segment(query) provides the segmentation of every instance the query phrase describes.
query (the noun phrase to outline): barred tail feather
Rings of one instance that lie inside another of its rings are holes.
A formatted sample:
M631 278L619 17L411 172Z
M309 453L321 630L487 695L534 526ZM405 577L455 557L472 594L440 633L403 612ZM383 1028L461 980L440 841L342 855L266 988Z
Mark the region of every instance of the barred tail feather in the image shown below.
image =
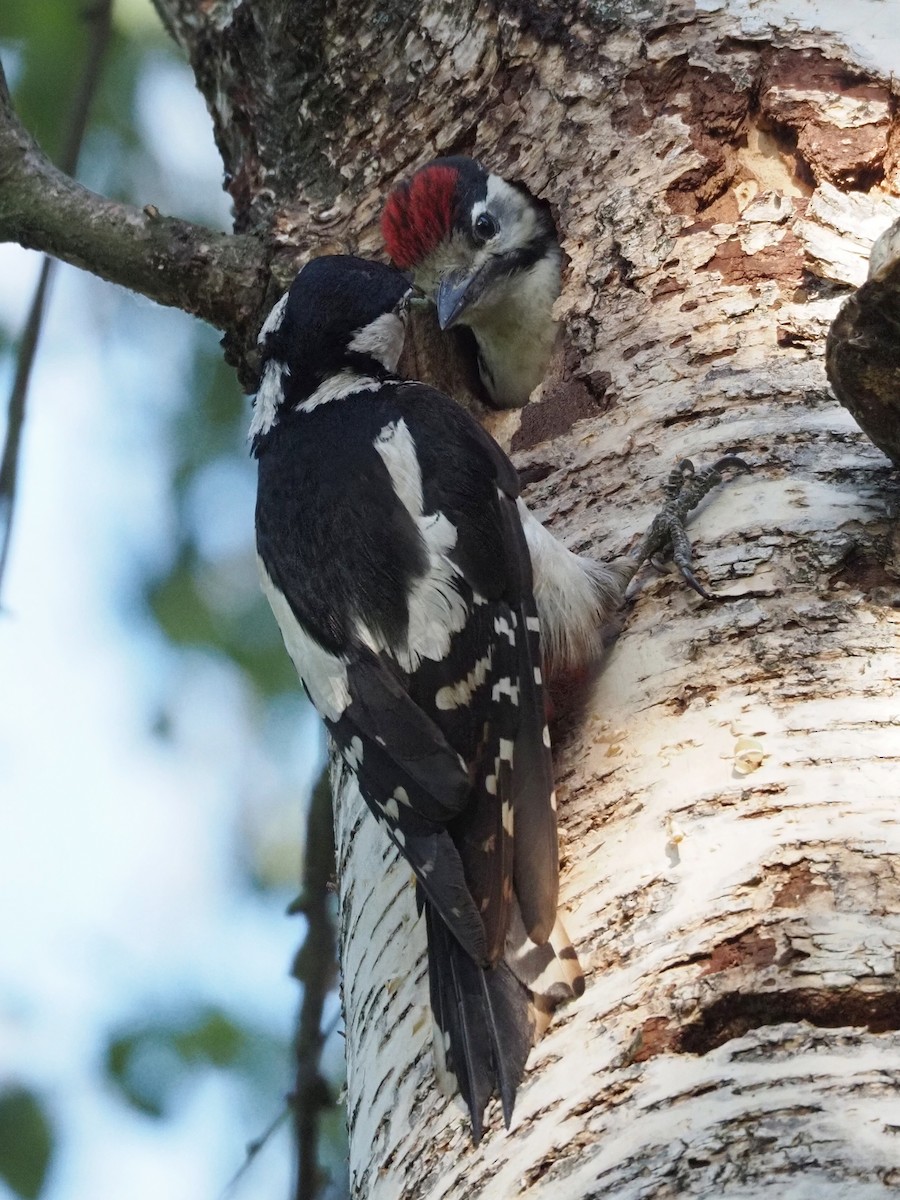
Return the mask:
M549 939L545 944L538 944L529 938L517 905L514 905L507 940L504 958L511 971L529 993L534 1012L535 1040L543 1036L556 1008L560 1005L583 994L585 985L583 975L577 954L561 919L558 914Z

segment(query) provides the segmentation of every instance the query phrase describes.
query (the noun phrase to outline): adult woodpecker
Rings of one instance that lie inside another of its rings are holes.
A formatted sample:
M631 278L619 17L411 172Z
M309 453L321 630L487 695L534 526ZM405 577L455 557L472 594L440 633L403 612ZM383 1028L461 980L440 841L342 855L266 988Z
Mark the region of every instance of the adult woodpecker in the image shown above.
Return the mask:
M450 398L422 384L396 377L411 286L402 273L384 265L336 255L310 261L269 315L259 335L263 372L250 431L259 471L256 525L261 581L302 682L363 798L412 869L426 922L435 1056L439 1079L461 1091L478 1141L490 1095L499 1093L507 1125L530 1048L556 1006L584 989L577 958L557 914L558 854L555 802L542 681L542 646L515 469L493 440Z
M440 328L467 325L475 338L479 375L492 405L503 408L522 407L544 376L558 329L551 310L560 292L561 250L548 203L533 196L523 184L505 181L468 157L447 157L429 162L391 192L382 215L382 232L389 255L399 268L412 271L416 285L436 306Z

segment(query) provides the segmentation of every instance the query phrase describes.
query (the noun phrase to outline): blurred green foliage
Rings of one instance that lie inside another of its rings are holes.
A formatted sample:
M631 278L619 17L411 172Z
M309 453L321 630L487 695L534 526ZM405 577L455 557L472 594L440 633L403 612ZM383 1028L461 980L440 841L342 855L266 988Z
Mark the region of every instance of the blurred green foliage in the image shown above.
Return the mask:
M12 1087L0 1092L0 1177L15 1194L27 1200L36 1200L42 1190L53 1149L53 1131L42 1104L35 1094L23 1087Z
M105 1070L108 1078L128 1104L147 1116L160 1118L170 1114L192 1076L205 1069L229 1070L244 1083L269 1100L283 1096L287 1083L284 1043L261 1031L252 1029L217 1007L201 1006L192 1011L161 1014L118 1030L110 1036L105 1053Z

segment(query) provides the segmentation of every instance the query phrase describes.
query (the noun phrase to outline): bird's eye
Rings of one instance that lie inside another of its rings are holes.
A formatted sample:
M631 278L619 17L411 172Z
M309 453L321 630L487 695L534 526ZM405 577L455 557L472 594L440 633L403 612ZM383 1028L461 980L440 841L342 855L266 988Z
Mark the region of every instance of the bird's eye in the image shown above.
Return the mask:
M477 241L486 242L495 236L498 230L497 222L491 214L485 211L479 214L475 220L473 226L473 233Z

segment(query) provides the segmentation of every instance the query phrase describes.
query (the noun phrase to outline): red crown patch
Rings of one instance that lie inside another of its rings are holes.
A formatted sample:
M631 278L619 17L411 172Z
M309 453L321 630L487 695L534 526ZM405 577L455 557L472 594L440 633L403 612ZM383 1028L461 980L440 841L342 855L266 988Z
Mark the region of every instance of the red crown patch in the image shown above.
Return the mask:
M408 269L421 263L451 231L454 213L454 201L458 180L458 171L453 167L435 165L423 169L415 174L410 181L397 186L388 199L381 221L382 234L389 254L396 266L402 269Z

